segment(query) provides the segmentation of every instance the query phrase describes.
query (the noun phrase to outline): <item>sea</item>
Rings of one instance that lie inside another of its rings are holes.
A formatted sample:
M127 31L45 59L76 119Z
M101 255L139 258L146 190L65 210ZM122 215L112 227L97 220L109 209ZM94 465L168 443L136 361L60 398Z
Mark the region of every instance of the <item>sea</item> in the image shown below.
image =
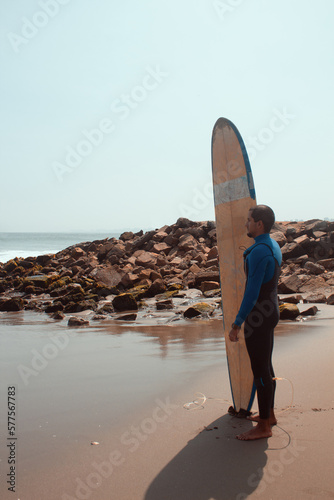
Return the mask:
M118 238L122 232L53 232L49 233L45 232L2 232L0 235L0 262L4 263L11 259L18 257L26 258L32 256L32 257L44 254L52 253L56 253L72 245L84 242L97 240L114 237Z

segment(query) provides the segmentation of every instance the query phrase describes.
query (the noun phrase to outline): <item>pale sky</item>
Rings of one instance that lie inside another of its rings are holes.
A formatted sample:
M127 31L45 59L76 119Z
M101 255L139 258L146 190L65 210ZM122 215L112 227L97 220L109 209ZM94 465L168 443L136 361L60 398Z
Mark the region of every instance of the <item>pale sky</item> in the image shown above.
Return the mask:
M334 45L334 2L329 0L181 0L37 0L0 0L1 53L1 214L0 231L97 231L157 227L173 223L182 216L195 220L214 220L211 175L211 135L215 121L222 116L234 122L246 143L250 156L258 202L272 206L278 220L321 218L333 218L334 155L333 151L334 87L333 49Z

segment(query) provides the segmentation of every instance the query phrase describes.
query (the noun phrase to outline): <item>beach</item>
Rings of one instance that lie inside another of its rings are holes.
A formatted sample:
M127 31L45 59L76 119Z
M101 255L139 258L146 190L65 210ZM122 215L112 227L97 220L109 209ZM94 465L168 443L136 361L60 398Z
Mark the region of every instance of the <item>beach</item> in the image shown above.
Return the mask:
M8 453L15 457L15 491L8 491L9 484L1 483L1 498L28 500L42 499L151 500L165 499L216 500L253 498L264 499L313 499L334 497L332 470L334 444L333 431L333 384L334 316L332 307L322 304L316 317L301 322L281 321L275 335L274 365L277 377L287 379L278 381L276 403L278 426L274 427L272 438L251 442L239 442L234 436L250 427L252 423L227 415L231 403L221 319L193 320L167 325L129 325L101 322L87 328L69 329L65 322L54 322L46 315L33 312L1 313L1 353L5 376L1 376L1 401L7 401L8 387L15 387L15 441L2 434L2 471L9 473ZM1 405L1 428L6 429L7 413L5 405Z

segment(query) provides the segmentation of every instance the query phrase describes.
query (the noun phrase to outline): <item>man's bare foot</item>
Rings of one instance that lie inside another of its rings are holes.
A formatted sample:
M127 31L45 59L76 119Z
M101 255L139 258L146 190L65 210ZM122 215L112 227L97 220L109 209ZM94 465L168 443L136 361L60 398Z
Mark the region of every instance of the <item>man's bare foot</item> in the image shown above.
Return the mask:
M273 410L271 409L269 420L269 424L272 426L277 425L277 420ZM259 423L261 420L259 416L260 415L255 415L257 416L250 416L246 417L248 420Z
M260 422L261 419L260 418L257 414L256 416L250 416L246 417L248 421L249 420L255 422ZM276 417L270 417L269 420L269 424L272 426L277 425L277 421Z
M272 436L271 425L269 424L269 420L265 420L261 419L257 425L255 427L248 431L242 434L237 435L236 438L240 440L244 440L246 441L250 440L254 440L271 437Z

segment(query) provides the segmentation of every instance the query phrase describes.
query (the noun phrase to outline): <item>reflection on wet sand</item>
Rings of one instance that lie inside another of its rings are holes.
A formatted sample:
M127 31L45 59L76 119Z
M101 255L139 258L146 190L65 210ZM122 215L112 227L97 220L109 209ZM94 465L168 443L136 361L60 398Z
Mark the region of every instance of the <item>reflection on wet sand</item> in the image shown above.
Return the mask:
M168 347L172 344L178 344L182 345L183 351L185 353L195 352L200 347L201 351L206 350L207 346L210 351L213 349L221 349L225 341L223 333L223 323L221 319L202 321L204 320L184 321L176 323L142 325L136 324L132 325L126 324L120 324L115 321L102 323L96 328L112 335L121 335L125 333L139 333L151 339L154 343L158 343L161 348L161 356L164 357L168 355Z

